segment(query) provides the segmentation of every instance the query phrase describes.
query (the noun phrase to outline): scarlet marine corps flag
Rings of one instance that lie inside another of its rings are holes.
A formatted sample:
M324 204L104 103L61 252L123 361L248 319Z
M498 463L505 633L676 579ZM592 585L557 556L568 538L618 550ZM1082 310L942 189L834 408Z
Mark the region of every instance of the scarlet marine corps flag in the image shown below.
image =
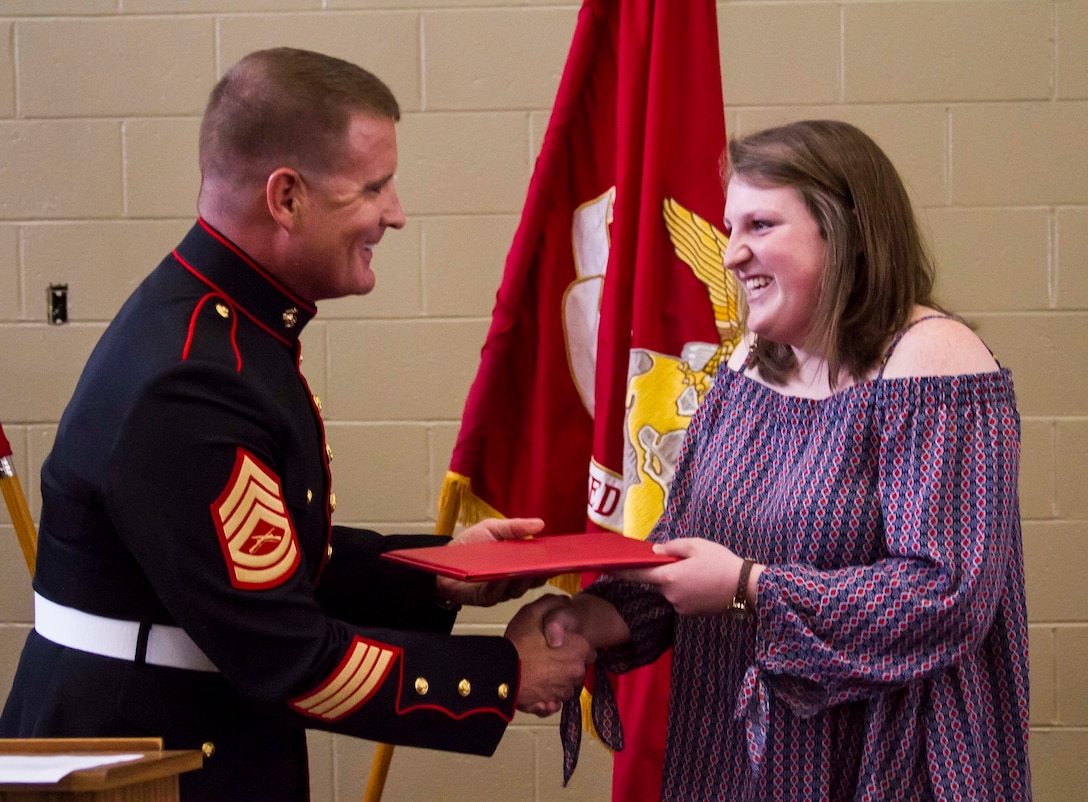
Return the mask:
M718 229L725 205L718 171L725 135L714 0L585 0L521 220L510 251L476 380L471 388L443 494L439 527L450 532L456 517L467 524L489 514L542 517L551 533L605 530L644 539L662 511L683 432L738 336L736 286L721 265L725 239ZM616 753L613 796L623 800L659 799L669 665L666 659L621 678L617 690L625 736L624 749Z

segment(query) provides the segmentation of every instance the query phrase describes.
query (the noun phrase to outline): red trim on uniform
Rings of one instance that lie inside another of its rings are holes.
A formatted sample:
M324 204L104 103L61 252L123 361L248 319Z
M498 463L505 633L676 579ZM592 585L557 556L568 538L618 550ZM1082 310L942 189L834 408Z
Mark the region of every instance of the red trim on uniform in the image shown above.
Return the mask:
M183 349L182 360L187 360L193 340L197 319L204 305L209 299L217 298L233 308L228 299L215 293L209 293L200 299L195 307L191 317L186 341ZM232 347L236 355L236 368L239 373L242 369L242 357L236 341L237 314L233 314L231 321L230 339Z
M175 248L173 255L187 270L225 299L232 303L235 308L262 329L285 345L292 345L291 341L283 337L258 319L243 307L234 303L228 294L202 274L192 265L182 258Z
M316 314L316 307L312 304L299 298L289 290L246 254L202 219L198 217L198 223L203 227L205 231L234 253L256 271L269 282L299 305L304 307L312 314Z
M404 668L403 661L401 661L400 672L400 682L398 688L395 711L400 715L421 710L430 710L442 713L454 720L462 720L472 715L483 713L493 713L508 723L513 720L513 712L509 715L499 708L487 706L472 708L458 715L447 708L433 704L416 704L402 705L403 696L407 689L404 678ZM519 663L519 687L520 691L520 660ZM497 693L497 687L491 690Z
M316 420L320 431L323 447L323 463L326 479L326 485L331 491L332 477L328 458L327 441L323 418L314 401L314 395L306 379L301 370L301 341L296 348L296 371L309 397L311 409ZM326 510L326 545L313 582L315 589L319 583L322 573L329 560L332 528L332 512L328 495L325 500Z
M232 585L241 590L260 590L279 586L293 575L301 560L301 551L278 476L247 450L238 446L235 464L221 494L209 507L215 525Z

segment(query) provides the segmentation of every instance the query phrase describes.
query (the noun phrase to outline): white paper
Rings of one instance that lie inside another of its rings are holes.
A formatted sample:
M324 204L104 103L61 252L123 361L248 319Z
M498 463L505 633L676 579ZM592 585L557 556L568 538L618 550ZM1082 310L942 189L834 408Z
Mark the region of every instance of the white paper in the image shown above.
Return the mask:
M133 754L72 754L54 755L16 754L0 755L0 783L27 784L38 784L55 783L74 771L136 760L143 756L139 753Z

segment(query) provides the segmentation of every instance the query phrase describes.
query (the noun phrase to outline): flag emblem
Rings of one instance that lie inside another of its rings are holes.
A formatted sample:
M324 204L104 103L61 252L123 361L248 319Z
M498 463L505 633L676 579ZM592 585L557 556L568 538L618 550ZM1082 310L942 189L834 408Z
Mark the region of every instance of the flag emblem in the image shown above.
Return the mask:
M397 649L356 636L343 659L327 680L313 692L291 701L291 706L299 712L326 721L336 721L350 714L366 703L383 683L399 653Z
M278 477L246 450L239 447L234 468L223 492L210 507L233 585L241 589L263 589L279 585L293 573L301 558L295 532L287 511Z

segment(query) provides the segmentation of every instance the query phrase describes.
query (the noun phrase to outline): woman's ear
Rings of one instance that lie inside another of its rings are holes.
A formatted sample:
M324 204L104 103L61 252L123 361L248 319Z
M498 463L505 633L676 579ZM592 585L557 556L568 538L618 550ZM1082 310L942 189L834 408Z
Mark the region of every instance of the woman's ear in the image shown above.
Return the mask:
M291 168L281 167L272 172L266 183L266 203L271 216L283 228L290 230L297 224L301 207L305 201L306 190L300 174Z

